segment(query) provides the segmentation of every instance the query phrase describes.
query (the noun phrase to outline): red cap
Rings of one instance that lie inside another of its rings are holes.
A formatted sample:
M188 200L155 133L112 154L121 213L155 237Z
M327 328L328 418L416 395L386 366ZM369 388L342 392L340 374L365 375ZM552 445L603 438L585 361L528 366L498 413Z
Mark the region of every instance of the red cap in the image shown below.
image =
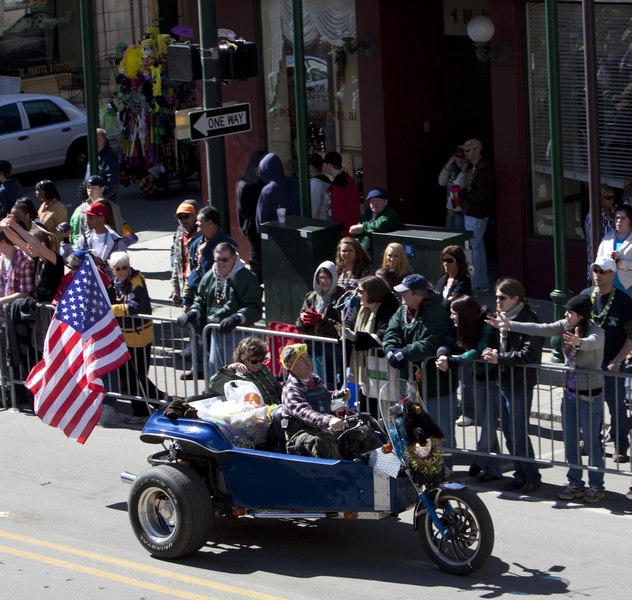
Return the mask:
M107 207L103 204L99 202L94 202L88 206L88 208L82 213L89 215L103 217L107 217Z

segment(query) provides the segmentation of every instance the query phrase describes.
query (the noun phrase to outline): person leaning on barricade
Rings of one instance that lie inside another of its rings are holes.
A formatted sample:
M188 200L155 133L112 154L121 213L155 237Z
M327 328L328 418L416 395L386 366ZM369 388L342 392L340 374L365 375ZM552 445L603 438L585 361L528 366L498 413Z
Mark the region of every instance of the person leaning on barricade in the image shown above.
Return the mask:
M565 318L552 323L520 323L501 313L486 321L493 326L507 331L545 337L562 335L565 366L569 368L566 375L562 405L562 424L566 459L569 464L567 475L569 485L557 495L565 500L583 499L587 503L597 503L605 497L604 484L604 459L599 437L603 416L603 376L591 373L578 372L577 369L600 370L603 358L605 335L604 330L591 319L592 302L589 296L581 294L570 298L566 304ZM588 490L582 478L582 469L572 465L581 465L581 459L579 439L580 433L584 440L584 446L588 453L590 469L588 473Z
M381 387L388 381L398 375L389 365L386 357L382 351L382 339L392 316L399 309L399 302L386 283L377 276L369 276L360 280L356 293L359 298L360 306L352 328L345 327L344 332L351 354L350 366L362 393L360 404L363 412L368 412L374 417L378 417L377 403ZM337 325L338 331L342 334L342 325Z
M257 278L249 269L231 244L222 241L214 250L214 263L210 271L204 275L200 283L191 309L177 318L176 322L181 327L186 327L189 323L198 324L203 328L206 324L216 324L220 327L211 329L209 343L209 371L211 375L220 367L227 363L239 341L245 336L242 332L233 332L238 325L251 326L262 317L262 291Z
M394 291L401 297L402 305L393 315L384 334L382 345L391 366L399 371L400 376L407 379L411 370L416 377L419 393L427 404L427 410L446 436L443 446L453 448L455 443L455 422L457 396L455 392L457 383L456 371L452 370L445 373L433 368L423 373L424 362L428 359L435 358L437 349L453 334L448 312L441 302L440 298L432 289L425 277L417 274L413 274L404 278L401 284L395 287ZM447 456L445 462L447 468L452 469L453 460L451 456Z
M484 349L482 357L487 363L498 366L498 386L490 387L486 394L492 397L500 393L501 422L507 446L514 459L515 472L512 480L506 484L503 488L524 493L532 493L541 486L541 477L538 466L535 462L520 460L520 457L535 458L534 451L528 432L534 388L537 382L538 369L527 365L539 365L541 361L543 341L541 337L520 332L500 328L495 334L490 346ZM535 323L539 322L539 318L529 303L523 286L519 281L509 278L502 278L496 283L495 292L497 313L515 322ZM494 423L493 435L496 436Z

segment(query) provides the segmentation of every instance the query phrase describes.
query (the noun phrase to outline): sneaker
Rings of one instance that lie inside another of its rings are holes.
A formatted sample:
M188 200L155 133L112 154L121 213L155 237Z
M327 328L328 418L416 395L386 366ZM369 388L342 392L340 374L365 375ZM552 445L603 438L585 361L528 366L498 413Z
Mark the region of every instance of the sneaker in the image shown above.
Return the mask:
M605 490L594 487L589 487L585 494L583 498L584 502L591 503L597 503L605 497Z
M632 500L632 486L626 494L626 498Z
M573 484L568 484L565 489L558 494L558 498L565 500L571 500L581 498L583 498L585 494L585 490Z
M462 415L455 421L455 425L461 427L466 427L471 426L475 424L474 420L464 415Z

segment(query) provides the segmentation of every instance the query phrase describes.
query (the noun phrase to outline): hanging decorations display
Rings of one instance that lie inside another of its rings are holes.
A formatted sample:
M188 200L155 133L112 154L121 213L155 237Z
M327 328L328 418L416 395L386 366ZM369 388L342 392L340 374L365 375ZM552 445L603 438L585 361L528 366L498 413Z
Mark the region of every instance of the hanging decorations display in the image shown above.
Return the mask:
M138 43L129 45L119 44L116 48L119 70L116 80L117 85L116 96L119 105L118 116L120 122L122 154L120 169L121 184L126 185L135 180L145 195L153 195L161 188L167 187L170 178L175 175L182 183L199 171L199 160L196 145L175 141L175 110L195 106L194 89L190 84L175 83L167 77L167 47L173 40L169 35L159 33L158 27L148 29L143 39ZM108 111L107 103L103 110Z

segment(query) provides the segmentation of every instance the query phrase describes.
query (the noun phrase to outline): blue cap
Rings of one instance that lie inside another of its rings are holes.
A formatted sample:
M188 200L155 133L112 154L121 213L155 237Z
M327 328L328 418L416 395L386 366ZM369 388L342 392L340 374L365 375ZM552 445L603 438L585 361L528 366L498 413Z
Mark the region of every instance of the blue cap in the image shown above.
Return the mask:
M374 198L388 199L389 197L387 190L381 187L375 187L368 192L366 199L368 201Z
M407 276L403 279L402 283L394 287L394 291L400 293L404 292L408 290L415 291L427 291L429 288L427 280L424 276L416 274L412 274Z

